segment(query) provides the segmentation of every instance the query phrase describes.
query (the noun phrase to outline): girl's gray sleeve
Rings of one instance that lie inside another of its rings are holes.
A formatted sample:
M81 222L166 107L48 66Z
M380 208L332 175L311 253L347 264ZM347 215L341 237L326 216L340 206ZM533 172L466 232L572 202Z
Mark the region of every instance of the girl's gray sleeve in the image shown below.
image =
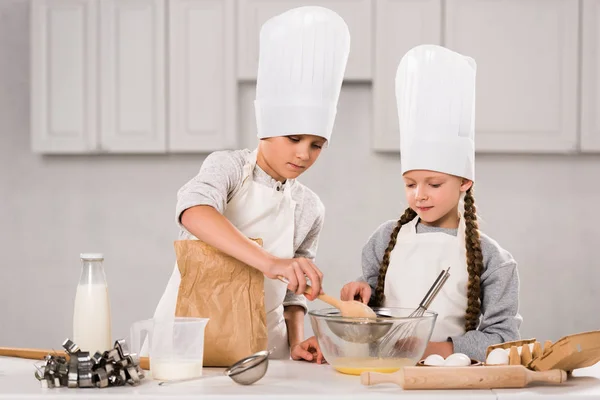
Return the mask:
M489 258L481 278L481 315L479 327L475 330L467 332L462 335L450 338L454 345L454 352L463 353L474 359L485 361L485 354L488 346L508 341L519 340L520 336L519 330L522 320L519 310L519 278L516 262L508 252L502 249L492 240L486 237L482 237L482 250L485 258Z
M363 247L362 254L362 276L357 279L359 281L363 281L368 283L372 290L371 301L374 299L375 291L377 284L381 261L382 260L390 239L391 234L397 224L397 220L389 220L379 226L375 232L370 236L367 242Z

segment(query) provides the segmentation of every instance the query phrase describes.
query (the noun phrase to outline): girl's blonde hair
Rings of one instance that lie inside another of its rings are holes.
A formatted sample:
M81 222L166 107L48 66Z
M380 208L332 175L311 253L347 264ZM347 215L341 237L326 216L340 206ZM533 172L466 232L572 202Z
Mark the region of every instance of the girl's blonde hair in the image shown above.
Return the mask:
M467 270L469 275L467 291L468 291L468 300L465 318L465 327L466 331L475 330L479 324L480 308L480 284L481 274L483 270L483 255L481 249L480 235L478 226L475 202L473 192L473 186L466 191L464 198L464 214L466 229L465 235L466 247ZM410 222L418 215L409 206L398 221L396 226L392 232L389 243L384 254L380 268L377 286L375 291L374 306L383 306L384 299L385 278L390 260L390 255L396 244L398 234L402 226Z

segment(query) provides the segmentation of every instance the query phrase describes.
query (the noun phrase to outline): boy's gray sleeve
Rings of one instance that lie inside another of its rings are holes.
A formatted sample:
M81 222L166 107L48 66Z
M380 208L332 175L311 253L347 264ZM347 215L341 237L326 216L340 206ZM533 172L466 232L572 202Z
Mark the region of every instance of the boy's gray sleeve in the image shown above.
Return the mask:
M320 233L322 229L324 221L324 205L319 204L320 211L309 232L304 240L295 253L295 257L304 257L314 262L317 252ZM288 289L283 303L284 306L297 305L303 307L305 314L308 310L308 306L307 301L304 295L298 295Z
M199 173L178 190L177 197L176 214L177 222L180 228L185 231L185 229L181 223L181 216L184 211L189 208L200 205L208 205L213 207L221 213L225 211L229 196L236 186L241 180L243 167L241 160L237 160L231 152L224 151L220 151L209 154L202 164Z
M389 242L391 234L397 223L397 220L390 220L380 225L374 233L369 238L367 242L363 247L362 254L362 276L357 279L359 281L367 282L371 288L371 301L374 299L375 291L377 284L381 262L384 254Z
M451 338L454 345L454 352L463 353L474 359L485 361L486 348L490 345L520 339L519 328L523 318L518 314L519 302L519 280L516 262L512 259L500 265L486 269L481 278L481 318L479 328Z

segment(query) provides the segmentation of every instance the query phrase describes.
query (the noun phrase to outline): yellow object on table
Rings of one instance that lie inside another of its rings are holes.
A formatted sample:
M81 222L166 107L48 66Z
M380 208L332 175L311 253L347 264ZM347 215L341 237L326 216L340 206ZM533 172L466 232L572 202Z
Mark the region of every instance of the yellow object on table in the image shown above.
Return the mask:
M414 366L415 364L413 360L408 358L388 358L366 357L342 357L337 359L331 364L339 373L354 375L359 375L363 372L367 371L385 373L391 373L396 371L405 366Z

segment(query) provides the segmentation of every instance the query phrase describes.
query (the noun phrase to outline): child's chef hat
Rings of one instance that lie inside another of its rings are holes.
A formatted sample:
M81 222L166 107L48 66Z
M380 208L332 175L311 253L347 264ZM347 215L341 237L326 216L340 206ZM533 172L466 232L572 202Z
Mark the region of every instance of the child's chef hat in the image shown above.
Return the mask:
M326 8L315 6L306 6L292 9L270 19L262 26L260 34L260 47L255 106L258 136L260 138L298 134L314 134L330 140L337 109L337 105L350 48L350 35L347 25L339 15Z
M402 173L412 170L432 170L474 180L474 160L475 156L474 139L476 66L475 60L443 47L434 45L420 45L409 50L404 56L399 64L396 76L396 95L399 119Z

